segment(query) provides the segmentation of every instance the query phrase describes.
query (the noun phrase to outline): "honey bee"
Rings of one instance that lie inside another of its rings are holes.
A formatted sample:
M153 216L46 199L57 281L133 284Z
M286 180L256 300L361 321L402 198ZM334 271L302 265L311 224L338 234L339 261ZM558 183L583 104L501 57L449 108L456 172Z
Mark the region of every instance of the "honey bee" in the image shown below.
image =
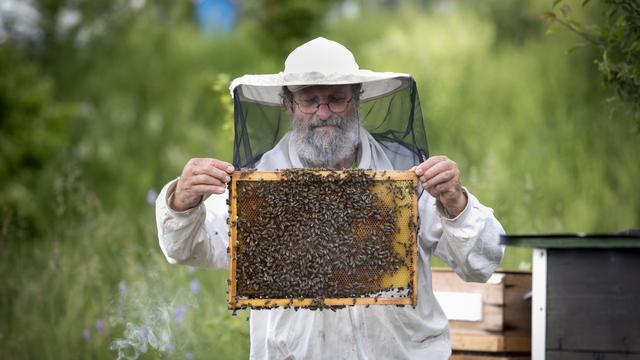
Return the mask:
M320 171L301 169L288 169L281 172L279 181L239 178L236 183L237 193L232 192L231 197L236 199L237 219L228 223L237 226L236 240L230 240L236 254L231 260L236 262L237 293L252 298L288 298L289 302L279 305L291 309L294 299L314 299L307 308L320 310L328 308L335 311L338 307L326 305L320 298L352 298L351 305L357 305L357 298L379 291L382 276L392 274L413 259L408 248L403 252L395 250L396 236L400 230L397 219L400 209L408 205L396 202L390 207L371 191L376 182L372 173L361 169L338 172L330 169ZM391 186L387 188L393 197L407 196L404 188ZM279 303L273 303L269 307L276 307ZM265 301L264 308L271 303Z

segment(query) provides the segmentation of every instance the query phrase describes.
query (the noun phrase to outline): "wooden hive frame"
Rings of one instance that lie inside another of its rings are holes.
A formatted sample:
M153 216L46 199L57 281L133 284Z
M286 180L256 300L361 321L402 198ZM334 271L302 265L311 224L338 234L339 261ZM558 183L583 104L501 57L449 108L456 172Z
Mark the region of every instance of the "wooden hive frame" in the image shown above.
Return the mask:
M396 182L408 183L411 187L406 190L407 199L403 196L406 212L398 216L397 223L400 229L397 236L403 236L408 245L402 256L408 263L408 269L403 269L403 275L399 272L386 280L389 284L401 278L406 279L409 291L404 296L380 294L374 296L309 298L287 297L272 298L239 296L238 291L237 271L238 265L238 246L240 242L238 235L239 210L238 193L238 184L244 181L281 181L285 179L285 171L237 171L233 173L229 185L229 245L227 249L228 255L228 308L232 310L249 308L260 309L279 307L290 308L337 308L356 305L396 305L401 306L408 305L415 306L417 302L417 246L418 212L417 176L411 171L353 170L336 171L332 170L305 170L321 176L331 175L343 178L351 171L359 171L366 174L374 183L373 191L379 198L387 196L381 185ZM398 204L398 200L392 196L388 196L394 203ZM406 221L399 221L404 217Z

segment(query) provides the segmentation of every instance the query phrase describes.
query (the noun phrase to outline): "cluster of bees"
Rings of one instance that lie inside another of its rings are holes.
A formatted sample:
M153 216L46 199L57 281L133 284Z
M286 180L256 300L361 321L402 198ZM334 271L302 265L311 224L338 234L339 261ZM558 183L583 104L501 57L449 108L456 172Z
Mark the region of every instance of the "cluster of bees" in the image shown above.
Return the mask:
M372 191L375 181L370 172L358 169L338 172L334 170L291 169L282 171L282 179L278 181L257 180L237 182L237 203L236 292L238 296L255 299L313 299L310 309L327 308L322 298L353 298L371 296L383 290L381 281L384 276L395 274L402 266L411 272L410 242L405 244L404 257L394 246L394 239L400 230L397 215L402 205L383 201ZM408 184L395 185L391 182L386 184L388 195L398 198L406 196ZM244 179L249 172L243 172L240 179Z

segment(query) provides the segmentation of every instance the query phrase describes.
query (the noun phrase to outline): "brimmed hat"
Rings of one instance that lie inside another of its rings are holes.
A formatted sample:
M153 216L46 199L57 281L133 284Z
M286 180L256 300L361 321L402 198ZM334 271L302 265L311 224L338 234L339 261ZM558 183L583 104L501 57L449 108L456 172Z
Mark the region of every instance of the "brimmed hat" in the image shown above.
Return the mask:
M256 167L263 155L274 149L291 129L292 115L282 104L281 93L285 86L293 92L308 86L362 84L362 91L357 114L364 130L373 137L381 147L394 169L407 169L425 160L428 155L427 140L416 83L408 74L387 72L376 72L360 69L351 52L339 43L322 38L317 38L302 45L292 51L285 61L284 71L277 74L267 75L246 75L232 81L230 88L234 101L234 142L233 163L237 168Z
M255 102L267 105L280 106L281 102L280 94L283 86L287 86L293 91L309 86L318 85L337 85L361 83L363 92L361 99L363 102L386 95L410 86L412 80L410 75L401 73L385 72L376 72L359 68L352 53L344 46L334 41L319 37L304 44L293 50L286 59L284 71L276 74L254 75L247 75L234 79L229 87L233 97L235 89L241 101Z

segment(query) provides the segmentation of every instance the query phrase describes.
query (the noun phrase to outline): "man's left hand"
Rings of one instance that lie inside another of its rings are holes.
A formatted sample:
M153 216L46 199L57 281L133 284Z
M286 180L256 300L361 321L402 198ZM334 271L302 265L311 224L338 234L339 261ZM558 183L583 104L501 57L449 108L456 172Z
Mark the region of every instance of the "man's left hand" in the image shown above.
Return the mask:
M460 172L456 163L445 156L432 156L419 165L409 169L415 172L421 182L424 189L441 203L450 217L453 218L459 215L465 209L468 199L460 183Z

